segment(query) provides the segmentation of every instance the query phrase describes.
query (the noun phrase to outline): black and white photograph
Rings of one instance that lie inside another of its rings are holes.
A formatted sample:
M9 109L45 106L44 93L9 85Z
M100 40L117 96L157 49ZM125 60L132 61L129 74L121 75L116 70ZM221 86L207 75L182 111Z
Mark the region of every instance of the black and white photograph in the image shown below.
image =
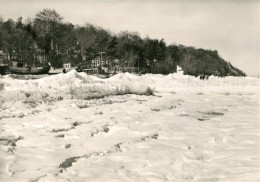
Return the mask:
M260 182L260 0L0 0L0 182Z

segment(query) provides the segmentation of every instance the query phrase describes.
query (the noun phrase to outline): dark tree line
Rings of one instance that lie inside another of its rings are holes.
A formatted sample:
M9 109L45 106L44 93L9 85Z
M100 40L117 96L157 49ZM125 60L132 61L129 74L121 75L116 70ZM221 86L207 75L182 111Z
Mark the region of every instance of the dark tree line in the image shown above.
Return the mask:
M176 71L176 66L179 65L183 68L184 73L197 76L202 74L223 76L230 75L246 75L221 58L216 51L205 50L201 49L196 49L192 47L186 47L182 45L171 45L167 46L164 40L152 39L148 37L143 38L136 32L123 31L116 35L111 32L100 27L89 24L82 26L77 26L63 21L63 17L54 10L48 9L44 9L36 14L34 19L23 20L22 17L15 21L9 19L5 21L0 17L0 49L8 54L9 60L16 61L23 61L30 65L35 64L40 64L47 60L55 67L62 67L62 63L69 62L75 65L79 63L91 66L92 60L100 58L100 54L103 53L104 66L111 67L116 65L124 67L138 67L140 72L147 72L167 74Z
M212 50L197 49L193 47L186 47L182 45L171 45L167 47L172 51L170 51L173 58L177 63L177 64L181 66L184 72L184 74L197 76L202 75L210 76L211 75L219 76L221 77L230 75L233 76L246 76L246 74L240 70L231 65L231 63L226 61L222 58L221 58L216 50L212 51Z

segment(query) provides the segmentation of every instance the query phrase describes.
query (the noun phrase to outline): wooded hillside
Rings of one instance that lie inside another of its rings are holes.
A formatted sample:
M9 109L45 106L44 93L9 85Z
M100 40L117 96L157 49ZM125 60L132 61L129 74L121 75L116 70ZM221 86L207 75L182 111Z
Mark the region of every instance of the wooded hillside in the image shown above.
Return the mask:
M219 56L217 51L206 50L202 49L197 49L193 47L186 47L182 45L166 45L164 39L159 40L147 37L143 38L136 32L123 31L118 34L115 34L103 28L90 24L83 26L78 26L64 21L62 16L58 14L55 10L45 9L36 14L34 18L25 20L21 17L15 21L11 19L5 20L0 17L0 49L7 53L11 61L22 61L30 65L34 63L39 64L45 60L49 61L54 67L61 67L64 62L70 62L76 65L79 63L90 65L92 60L100 57L100 53L103 52L103 59L107 61L103 66L111 67L117 65L131 67L138 67L141 72L145 73L149 72L154 73L168 74L176 71L176 66L179 65L183 68L185 74L194 75L210 75L225 76L229 75L240 76L245 76L245 73L236 68Z

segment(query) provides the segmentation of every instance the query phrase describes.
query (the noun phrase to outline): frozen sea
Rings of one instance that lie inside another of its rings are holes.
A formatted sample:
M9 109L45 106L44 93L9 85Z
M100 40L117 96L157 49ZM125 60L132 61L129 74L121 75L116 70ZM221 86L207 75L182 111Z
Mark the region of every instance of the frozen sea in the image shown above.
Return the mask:
M188 181L203 182L257 182L260 178L260 142L259 93L260 79L252 77L228 77L224 78L210 77L207 81L178 73L167 75L145 75L139 76L127 73L121 73L107 79L101 79L97 77L71 71L65 74L61 74L35 79L26 77L0 76L0 182L60 182L113 181L161 182L169 181L184 182Z

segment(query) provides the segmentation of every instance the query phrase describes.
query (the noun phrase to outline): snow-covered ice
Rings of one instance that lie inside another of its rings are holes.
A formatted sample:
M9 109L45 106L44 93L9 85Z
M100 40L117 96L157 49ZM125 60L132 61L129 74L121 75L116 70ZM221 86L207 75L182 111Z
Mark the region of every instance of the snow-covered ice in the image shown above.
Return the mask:
M101 79L97 77L71 71L66 74L61 74L35 79L19 79L8 76L0 76L0 181L6 182L19 181L60 182L105 181L178 181L217 182L260 181L260 154L259 79L252 77L231 77L221 78L211 77L204 81L197 78L176 73L165 76L148 74L140 76L128 73L121 73L107 79Z

